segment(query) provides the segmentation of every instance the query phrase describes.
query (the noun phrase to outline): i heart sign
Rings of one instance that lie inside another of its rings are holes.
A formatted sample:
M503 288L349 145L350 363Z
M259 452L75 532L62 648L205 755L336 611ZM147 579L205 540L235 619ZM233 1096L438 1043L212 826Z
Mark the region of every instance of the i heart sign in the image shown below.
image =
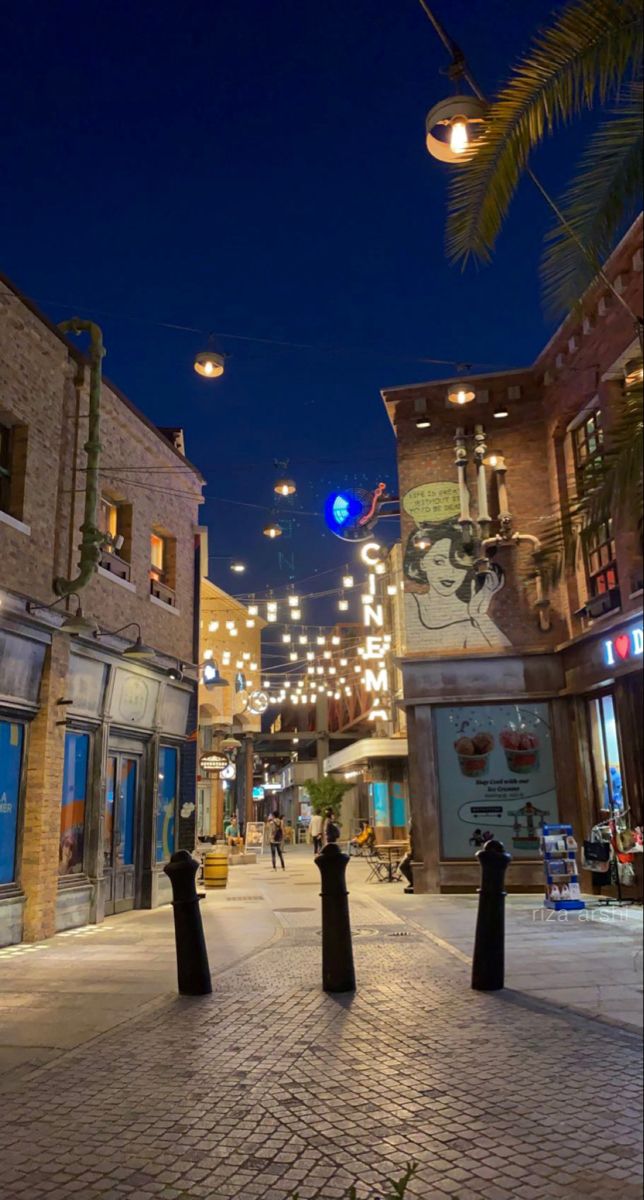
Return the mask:
M631 647L630 644L630 637L626 634L622 634L615 639L614 642L615 649L619 657L624 660L629 656Z
M607 665L616 666L630 659L636 659L642 657L644 646L644 637L641 625L634 625L631 629L603 642L604 660Z

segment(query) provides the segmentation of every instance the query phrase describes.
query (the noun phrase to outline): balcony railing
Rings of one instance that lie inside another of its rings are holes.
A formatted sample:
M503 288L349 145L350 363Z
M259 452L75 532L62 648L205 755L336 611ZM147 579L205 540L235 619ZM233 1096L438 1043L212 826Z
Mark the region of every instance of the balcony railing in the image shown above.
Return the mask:
M116 553L104 550L101 554L100 565L103 569L109 571L114 575L121 579L128 581L130 580L130 563L120 557Z
M174 590L157 578L151 576L150 583L150 591L152 596L171 607L176 607L176 594Z

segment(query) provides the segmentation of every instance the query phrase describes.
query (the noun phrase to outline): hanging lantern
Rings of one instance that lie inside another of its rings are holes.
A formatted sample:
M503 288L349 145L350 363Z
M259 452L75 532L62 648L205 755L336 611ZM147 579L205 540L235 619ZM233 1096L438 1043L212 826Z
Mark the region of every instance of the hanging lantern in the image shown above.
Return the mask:
M263 528L263 535L271 539L276 539L282 535L283 531L279 524L277 522L271 521Z
M487 109L483 101L473 95L456 95L440 102L429 111L426 118L426 146L429 153L438 160L452 164L463 164L468 162L476 152L483 130Z
M461 381L457 381L449 387L447 397L449 403L459 406L463 406L473 401L476 397L476 393L472 386Z
M194 369L200 376L208 378L215 378L223 375L225 368L225 361L223 355L212 350L206 350L196 354L194 361Z
M296 484L291 478L285 477L281 477L274 483L274 492L280 496L287 497L296 493Z

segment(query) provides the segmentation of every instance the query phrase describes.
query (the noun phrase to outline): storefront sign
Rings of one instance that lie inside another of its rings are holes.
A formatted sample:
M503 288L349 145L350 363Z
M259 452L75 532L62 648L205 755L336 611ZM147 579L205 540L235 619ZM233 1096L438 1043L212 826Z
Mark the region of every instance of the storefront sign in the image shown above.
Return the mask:
M223 772L229 764L229 760L223 755L210 752L202 755L200 759L200 767L202 771L217 773Z
M623 662L627 662L643 657L644 636L642 624L637 624L611 638L603 641L603 651L605 663L610 666L618 666Z
M548 705L543 702L527 705L500 705L436 708L435 724L440 796L440 812L443 858L469 860L490 836L497 837L516 858L539 857L541 824L557 822L558 814Z

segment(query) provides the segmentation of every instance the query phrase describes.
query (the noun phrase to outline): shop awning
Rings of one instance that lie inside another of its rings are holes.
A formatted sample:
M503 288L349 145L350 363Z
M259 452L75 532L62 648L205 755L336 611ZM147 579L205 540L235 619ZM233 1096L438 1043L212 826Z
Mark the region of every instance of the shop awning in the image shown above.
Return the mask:
M377 760L406 758L408 754L408 744L406 738L364 738L329 756L324 761L324 770L326 774L345 771Z

